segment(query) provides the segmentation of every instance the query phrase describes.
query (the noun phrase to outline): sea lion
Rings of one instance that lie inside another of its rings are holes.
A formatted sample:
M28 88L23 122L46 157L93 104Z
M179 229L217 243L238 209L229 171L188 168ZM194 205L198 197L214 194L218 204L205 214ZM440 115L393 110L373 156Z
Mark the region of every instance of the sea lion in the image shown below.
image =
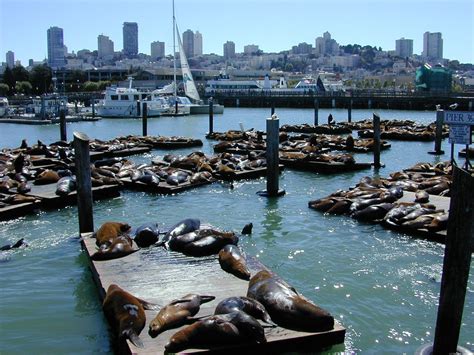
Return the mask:
M170 228L163 239L163 243L165 244L165 247L167 247L167 243L174 237L185 234L191 232L192 232L200 228L200 220L198 219L186 219L179 222Z
M265 343L266 340L263 328L257 320L244 312L239 311L226 314L215 315L199 321L180 330L173 335L165 346L165 353L176 353L189 348L203 348L205 349L220 346L245 343Z
M415 193L415 202L420 203L425 203L429 202L429 195L426 191L422 190L421 190Z
M174 300L160 310L156 317L150 322L148 334L153 338L157 337L161 333L167 330L180 327L186 324L191 324L198 320L198 319L192 317L199 312L201 304L209 302L216 298L213 296L209 296L193 294L187 294L187 295L179 299Z
M232 274L237 277L244 280L249 280L251 275L246 263L245 257L242 254L238 246L229 244L222 248L219 252L218 256L220 265L223 270L227 272Z
M26 182L21 182L17 187L17 192L20 194L25 194L31 191L31 185L29 184L25 181Z
M132 295L113 283L108 288L103 304L104 313L110 324L114 328L119 339L129 339L135 346L143 348L143 344L139 336L145 325L146 319L144 309L154 309L153 305Z
M76 181L76 177L74 176L65 176L60 179L57 183L56 192L55 190L56 195L61 196L65 196L74 191L77 189Z
M249 223L245 225L242 230L241 234L246 235L250 235L252 232L253 227L253 223Z
M126 235L121 235L115 238L114 238L110 245L102 244L98 251L91 255L91 260L109 260L124 257L139 250L134 248L132 239Z
M154 244L158 241L160 232L158 223L149 223L141 226L136 229L134 239L135 243L141 248L148 247Z
M352 200L344 198L339 200L326 211L326 213L330 214L334 214L338 215L348 213L351 205L352 204Z
M257 319L261 320L269 325L274 327L276 326L272 321L268 313L263 305L258 301L252 298L241 296L239 297L230 297L223 300L216 306L214 314L224 314L231 313L235 311L242 311Z
M116 237L129 231L131 227L128 224L119 222L106 222L97 230L96 235L96 245L99 246L103 244L110 244Z
M436 232L442 230L446 230L448 225L449 215L448 213L444 213L439 215L438 215L433 218L429 225L426 226L427 229L432 232Z
M262 270L253 276L249 283L247 297L253 298L262 303L270 315L271 319L278 325L289 329L310 332L316 332L329 330L334 327L334 319L328 312L317 306L309 300L297 293L295 289L291 287L274 274L266 270Z
M6 251L12 249L14 249L22 247L27 247L28 245L25 241L24 243L24 238L20 238L16 243L12 244L7 244L1 247L0 246L0 251Z
M199 238L188 243L186 243L180 251L185 255L198 257L203 256L207 256L217 254L225 245L238 243L238 237L232 232L223 232L211 229L199 230Z
M393 208L393 203L380 203L382 204L377 204L369 206L361 210L354 212L351 217L361 221L373 221L383 219L389 210Z
M175 171L167 177L166 182L170 185L178 186L178 185L183 183L187 181L189 177L190 176L186 173L182 171Z
M52 170L45 170L37 176L33 183L36 185L44 185L48 184L57 183L60 179L60 178L57 172Z

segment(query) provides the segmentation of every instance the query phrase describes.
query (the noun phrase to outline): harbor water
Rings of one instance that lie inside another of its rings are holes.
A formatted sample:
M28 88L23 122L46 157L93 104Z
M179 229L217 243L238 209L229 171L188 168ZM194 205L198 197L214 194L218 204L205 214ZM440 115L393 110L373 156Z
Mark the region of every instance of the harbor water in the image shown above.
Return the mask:
M253 222L253 235L240 237L240 245L247 254L254 256L303 294L328 311L347 329L345 343L328 348L326 353L414 353L417 348L433 341L438 305L444 249L443 245L383 229L379 225L360 223L345 216L328 216L308 208L308 201L354 185L364 176L374 176L374 170L334 175L324 175L287 169L281 174L280 187L286 190L286 196L278 198L259 197L256 193L266 188L265 179L247 180L230 183L217 183L169 196L139 192L123 191L120 197L94 203L94 222L97 229L103 222L112 220L126 222L135 227L153 221L165 226L187 218L198 218L222 229L240 231L245 224ZM97 292L78 238L77 208L72 206L56 210L47 211L0 223L0 246L24 238L29 244L28 248L3 252L0 258L1 278L0 293L0 354L59 354L112 353L110 337ZM392 148L382 152L381 161L386 165L378 172L382 177L421 161L435 163L449 159L449 147L446 139L443 143L445 155L436 157L426 152L433 150L434 142L391 142ZM148 119L149 135L184 136L203 139L202 151L211 155L214 142L203 138L208 129L208 115L197 115L177 118L167 117ZM67 125L69 140L74 130L84 132L91 138L106 140L122 135L141 135L142 120L125 119L121 120L103 119L96 122L71 123ZM31 146L39 139L47 144L59 140L59 125L31 126L11 124L0 124L0 147L18 147L24 137ZM265 130L265 120L270 114L270 109L225 108L224 115L214 115L214 132L243 128ZM474 266L471 266L460 337L459 345L474 351ZM379 110L380 119L411 119L425 124L435 121L435 112ZM314 111L309 109L277 109L281 124L313 123ZM319 123L323 123L330 112L338 122L347 120L347 110L319 110ZM137 162L147 162L170 151L154 150L143 156L130 157ZM373 112L369 110L352 110L353 121L371 118ZM356 161L372 162L372 154L356 154ZM196 149L181 149L173 153L186 154Z

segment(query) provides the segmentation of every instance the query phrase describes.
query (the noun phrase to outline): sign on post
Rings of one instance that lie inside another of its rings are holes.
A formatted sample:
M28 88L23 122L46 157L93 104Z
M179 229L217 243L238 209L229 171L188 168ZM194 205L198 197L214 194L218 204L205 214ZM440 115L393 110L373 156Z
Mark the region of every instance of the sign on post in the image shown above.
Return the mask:
M471 127L468 125L452 125L450 126L449 135L449 143L452 144L459 144L468 145L472 143L471 140Z
M444 111L444 122L450 126L449 139L449 143L454 144L459 144L468 145L472 143L471 134L471 126L474 126L474 112Z

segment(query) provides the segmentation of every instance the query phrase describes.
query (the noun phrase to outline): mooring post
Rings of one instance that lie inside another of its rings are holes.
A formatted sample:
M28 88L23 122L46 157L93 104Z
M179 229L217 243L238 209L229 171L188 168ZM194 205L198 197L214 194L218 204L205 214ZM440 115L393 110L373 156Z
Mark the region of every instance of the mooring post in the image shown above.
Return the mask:
M368 99L368 109L371 109L372 107L372 100L370 99Z
M318 126L319 116L319 103L318 99L315 99L314 102L314 126Z
M352 108L353 100L351 99L349 100L348 111L348 122L351 123L352 119Z
M440 292L440 296L433 349L433 355L456 353L460 330L464 304L471 262L471 254L474 250L474 178L465 170L454 166L448 224Z
M443 124L444 118L444 110L437 110L436 113L436 125L435 138L435 142L434 151L428 153L436 155L440 155L444 154L444 152L441 148L442 140Z
M60 112L60 117L59 121L60 125L60 140L63 141L67 141L67 137L66 122L65 108L63 107L61 107Z
M272 117L274 113L275 115L275 105L276 104L272 103L271 110L271 115Z
M137 104L136 109L137 113L137 117L140 117L141 115L141 104L140 100L137 100Z
M211 96L209 99L209 134L212 134L213 132L213 99Z
M79 111L78 110L78 103L76 99L74 103L75 105L75 112L77 115Z
M281 196L286 192L279 189L279 120L276 114L266 120L266 150L267 172L267 183L266 181L267 190L257 192L260 196L273 197Z
M334 97L332 100L332 108L336 108L336 100Z
M473 101L469 101L468 108L469 111L473 111L474 106L474 102Z
M95 100L96 99L92 98L92 118L95 118Z
M74 132L75 168L76 166L77 195L79 223L79 229L80 233L93 232L94 228L93 221L93 211L92 204L93 200L92 195L91 170L90 163L89 142L89 138L86 134L79 132Z
M142 134L143 136L147 136L147 102L143 102L142 115Z
M45 103L44 97L42 95L41 100L41 118L44 119L45 119L46 114Z
M378 169L379 168L381 167L380 160L380 117L374 113L373 116L373 120L374 140L374 167Z

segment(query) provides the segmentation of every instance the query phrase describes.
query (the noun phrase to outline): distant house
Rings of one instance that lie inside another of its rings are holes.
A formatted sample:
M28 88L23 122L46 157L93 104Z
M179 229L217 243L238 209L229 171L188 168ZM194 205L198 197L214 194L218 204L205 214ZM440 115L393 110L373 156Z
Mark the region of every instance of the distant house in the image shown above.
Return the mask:
M429 64L425 64L416 70L416 78L415 82L417 91L438 92L442 92L446 93L451 91L452 83L452 73L450 69L438 65L433 67Z

